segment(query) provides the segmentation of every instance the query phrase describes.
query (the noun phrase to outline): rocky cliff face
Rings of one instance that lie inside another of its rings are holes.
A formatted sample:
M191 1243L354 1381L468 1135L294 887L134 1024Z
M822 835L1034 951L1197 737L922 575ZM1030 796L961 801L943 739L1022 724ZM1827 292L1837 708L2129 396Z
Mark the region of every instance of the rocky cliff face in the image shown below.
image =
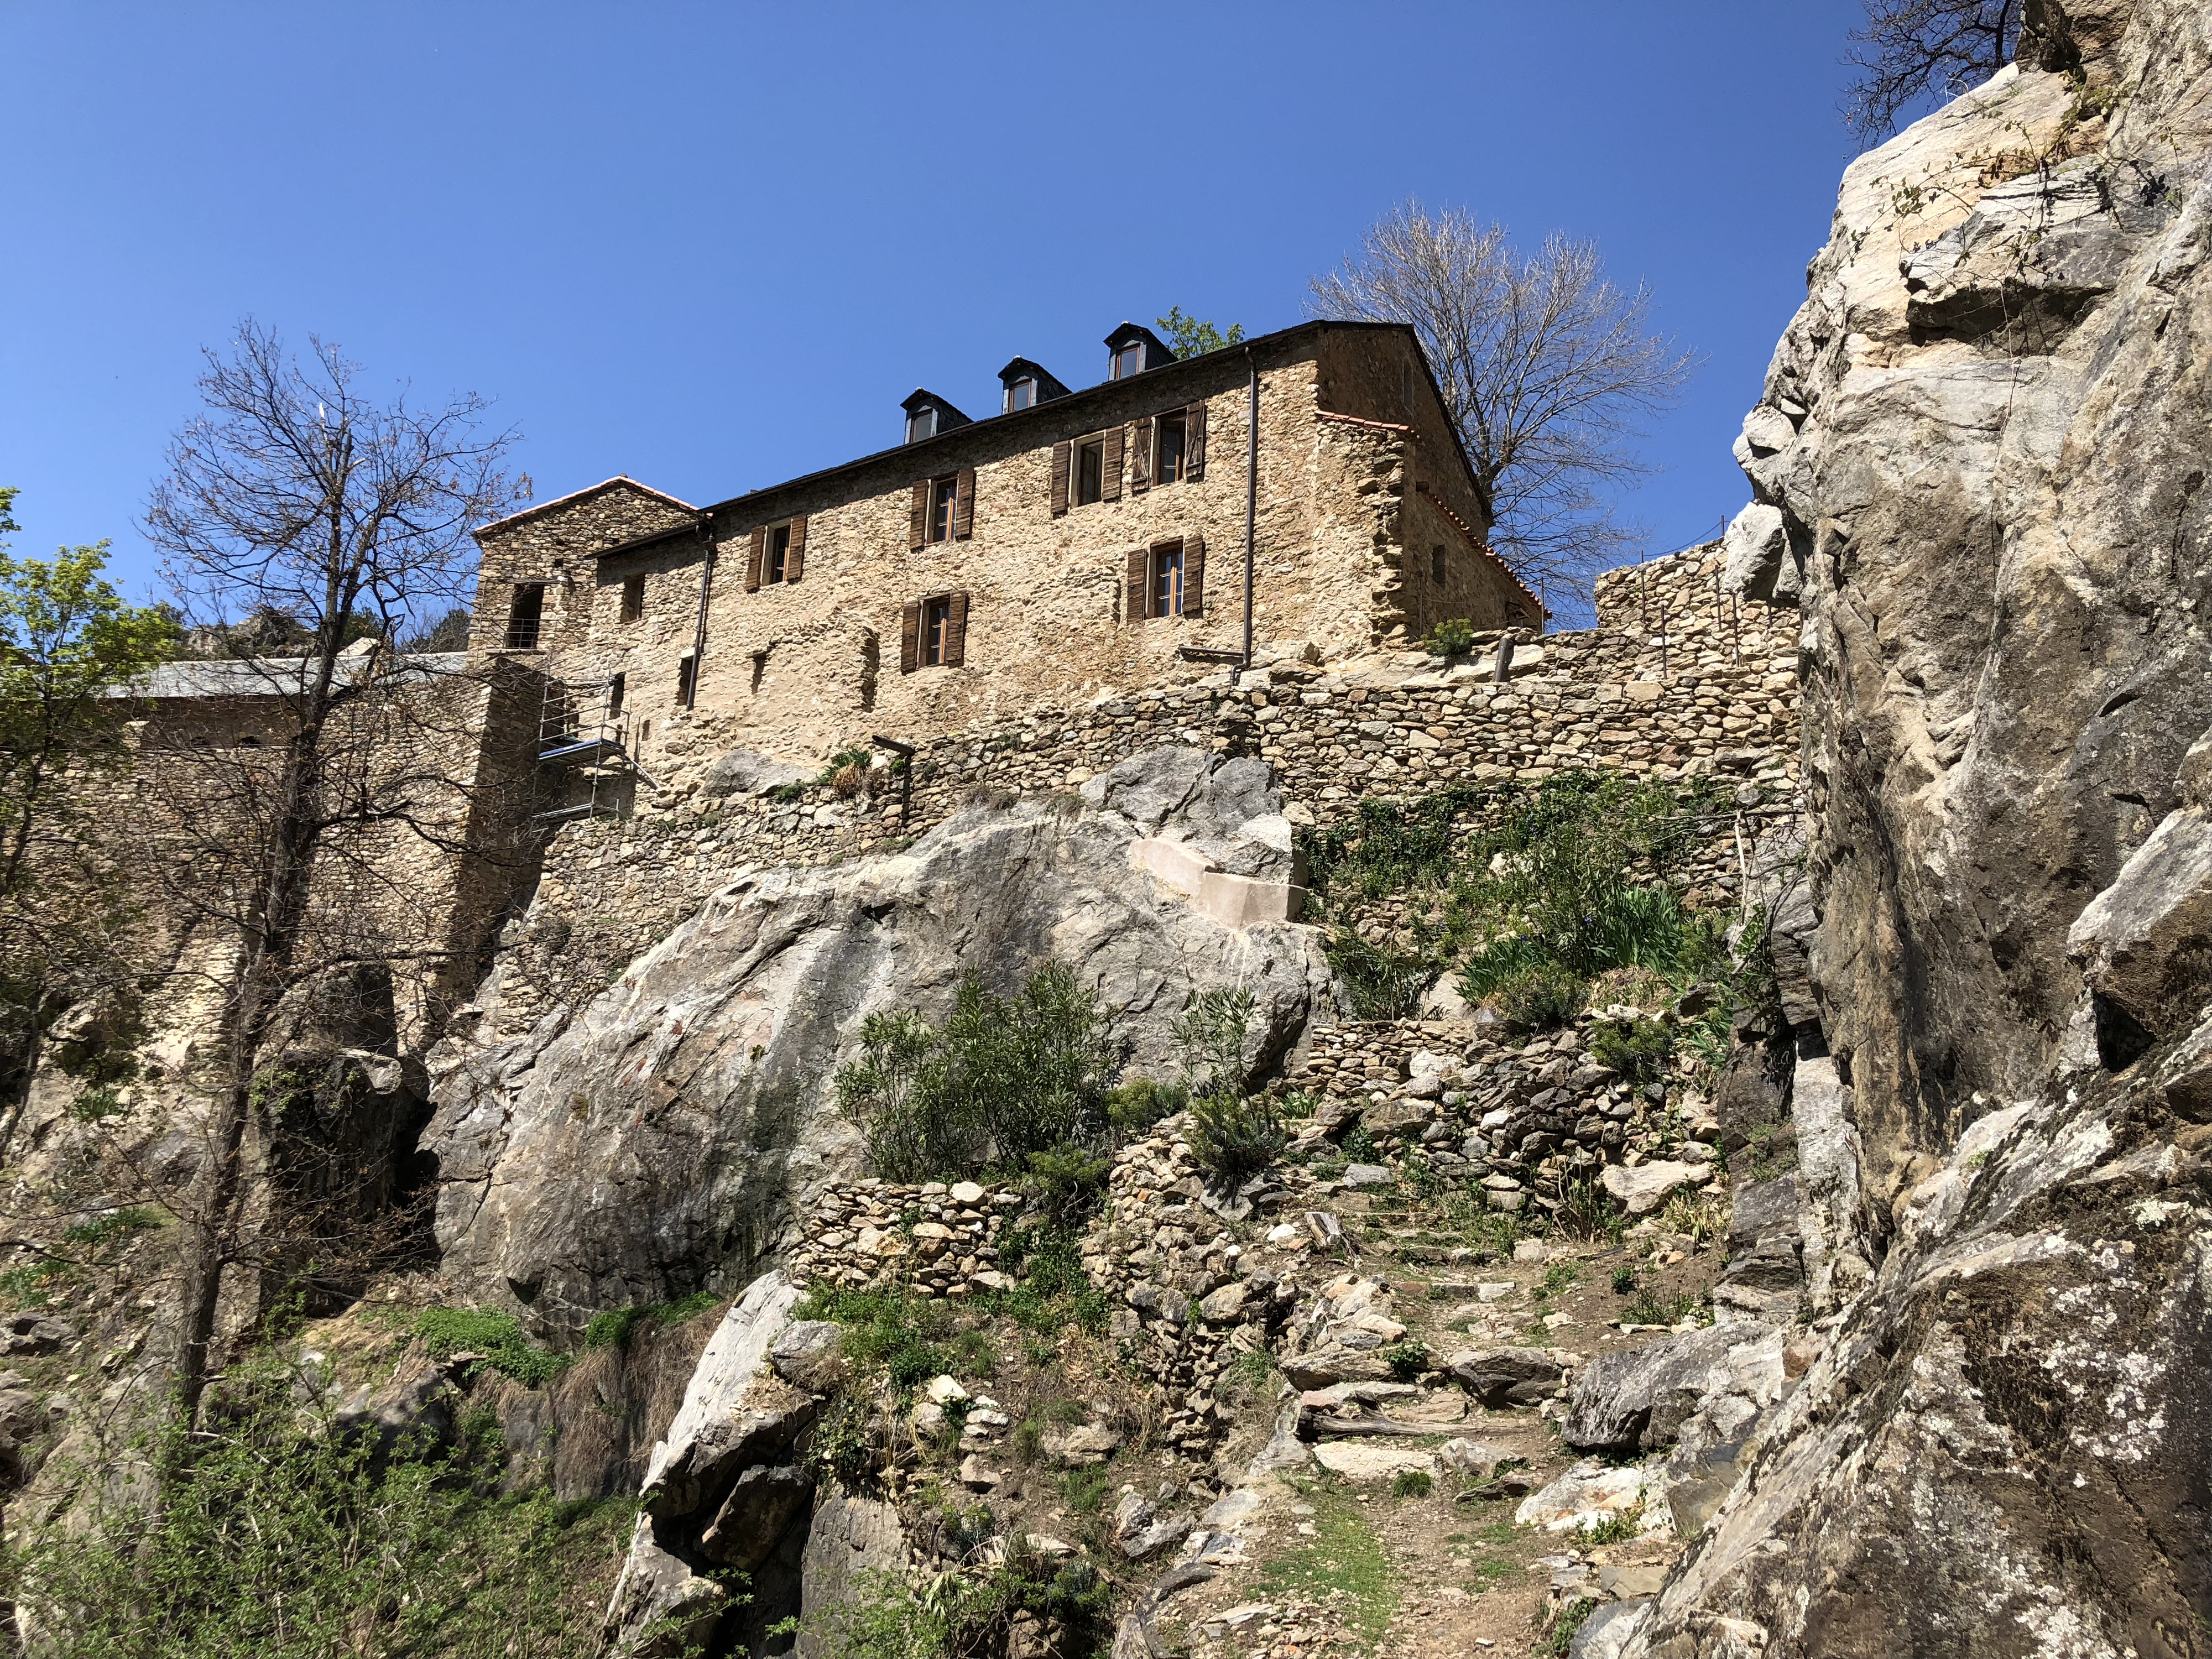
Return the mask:
M1802 595L1814 1020L1797 1030L1798 1140L1817 1127L1856 1166L1858 1197L1803 1233L1839 1276L1826 1351L1761 1434L1757 1458L1630 1644L1662 1654L2201 1653L2212 1590L2204 1520L2211 1412L2201 1054L2207 1043L2206 848L2193 745L2209 724L2207 333L2212 327L2212 12L2164 0L2038 5L2024 61L1850 167L1826 245L1737 449L1759 498L1731 535L1739 580Z
M555 1011L520 1037L490 1044L456 1037L434 1057L435 1115L423 1142L440 1161L438 1236L446 1274L465 1297L512 1308L548 1331L579 1329L594 1310L743 1285L777 1240L790 1210L830 1175L857 1172L857 1136L834 1106L835 1066L866 1014L905 1006L939 1018L969 972L1004 989L1049 958L1069 963L1112 1016L1136 1073L1173 1076L1167 1028L1195 988L1241 982L1255 994L1248 1058L1264 1069L1300 1040L1311 1017L1332 1006L1334 981L1313 932L1278 922L1230 927L1132 864L1132 848L1178 840L1260 887L1290 876L1289 832L1267 766L1177 747L1148 751L1091 781L1085 802L973 807L927 834L905 853L829 867L738 871L698 913L580 1009Z

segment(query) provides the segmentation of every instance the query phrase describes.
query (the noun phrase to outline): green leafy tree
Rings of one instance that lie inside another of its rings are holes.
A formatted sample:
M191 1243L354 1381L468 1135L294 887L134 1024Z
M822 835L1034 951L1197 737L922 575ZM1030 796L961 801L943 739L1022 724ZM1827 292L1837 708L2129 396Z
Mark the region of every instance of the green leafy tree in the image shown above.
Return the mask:
M7 1104L0 1145L11 1134L49 1033L69 1008L130 976L117 941L124 920L119 894L95 854L105 821L94 816L89 783L127 763L117 696L174 648L178 629L160 609L129 605L103 576L108 544L60 549L51 560L14 557L0 543L0 933L9 942L0 965L0 1097ZM0 532L15 530L12 489L0 490Z
M1172 307L1169 314L1155 319L1160 332L1179 358L1186 358L1229 348L1242 343L1246 336L1241 325L1232 324L1224 333L1211 321L1192 318L1182 313L1179 307Z

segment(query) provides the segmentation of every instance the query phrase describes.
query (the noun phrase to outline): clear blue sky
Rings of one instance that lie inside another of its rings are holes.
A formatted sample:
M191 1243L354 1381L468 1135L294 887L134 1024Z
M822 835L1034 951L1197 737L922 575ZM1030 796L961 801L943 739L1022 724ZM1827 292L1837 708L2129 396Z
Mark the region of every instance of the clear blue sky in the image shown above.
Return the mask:
M623 471L696 502L717 499L896 442L900 398L923 384L980 416L995 407L997 368L1018 352L1079 386L1103 378L1103 334L1126 317L1148 322L1171 306L1257 332L1297 321L1308 276L1334 264L1380 210L1407 195L1502 220L1529 246L1553 228L1598 240L1618 280L1651 284L1662 326L1706 356L1688 398L1644 446L1658 473L1630 502L1657 551L1699 537L1747 499L1729 449L1825 232L1849 142L1833 112L1855 0L1553 0L1545 4L1071 6L452 3L130 4L15 0L0 11L0 483L21 485L19 554L111 537L129 586L150 592L153 563L134 526L169 433L192 410L198 351L245 317L338 341L380 380L492 396L543 500Z

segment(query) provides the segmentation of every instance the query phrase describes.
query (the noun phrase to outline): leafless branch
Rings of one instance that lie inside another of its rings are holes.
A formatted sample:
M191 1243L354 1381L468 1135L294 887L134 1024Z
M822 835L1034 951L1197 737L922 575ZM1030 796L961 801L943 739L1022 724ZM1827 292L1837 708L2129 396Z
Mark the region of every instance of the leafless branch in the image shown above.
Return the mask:
M1607 282L1595 244L1553 234L1532 257L1518 253L1504 228L1455 210L1433 214L1410 200L1381 218L1341 269L1312 282L1308 309L1312 315L1408 323L1417 331L1464 443L1498 551L1554 610L1587 611L1590 577L1618 559L1631 533L1616 521L1607 497L1649 471L1629 446L1645 422L1674 403L1695 365L1695 356L1649 331L1650 294L1644 286L1625 292Z
M1899 130L1909 112L1949 100L1990 78L2010 60L2020 36L2025 0L1865 0L1866 23L1853 32L1844 61L1857 71L1840 110L1847 125L1867 143L1877 143Z

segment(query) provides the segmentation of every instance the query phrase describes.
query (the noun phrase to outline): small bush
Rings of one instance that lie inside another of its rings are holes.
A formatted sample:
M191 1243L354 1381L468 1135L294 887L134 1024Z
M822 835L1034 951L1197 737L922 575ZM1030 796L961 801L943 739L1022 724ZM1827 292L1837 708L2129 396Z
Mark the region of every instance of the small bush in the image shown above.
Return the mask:
M433 1357L442 1361L459 1352L479 1354L481 1363L533 1389L556 1379L573 1362L573 1356L555 1353L532 1345L514 1316L501 1311L428 1308L417 1314L410 1329L424 1345Z
M820 1291L802 1300L793 1310L794 1319L830 1320L843 1328L842 1352L854 1369L879 1370L899 1396L908 1396L921 1383L936 1376L960 1372L973 1376L989 1370L992 1355L981 1333L955 1334L951 1313L944 1304L906 1291Z
M1439 971L1438 964L1425 952L1394 951L1369 943L1347 926L1334 928L1324 943L1324 957L1346 988L1356 1018L1364 1020L1386 1020L1408 1018L1417 1011L1425 992Z
M1379 1351L1379 1356L1389 1367L1394 1378L1401 1382L1413 1382L1431 1366L1431 1354L1430 1349L1418 1339L1409 1337Z
M1584 982L1566 970L1550 964L1536 964L1527 967L1494 987L1492 994L1501 1017L1516 1030L1534 1032L1557 1029L1571 1022L1583 1008L1588 991ZM1471 973L1462 981L1471 996L1481 996Z
M1171 1035L1179 1049L1188 1091L1219 1096L1241 1094L1249 1080L1244 1052L1255 999L1249 988L1215 987L1198 993L1171 1025Z
M1431 653L1449 660L1466 656L1473 649L1475 630L1468 618L1443 620L1435 625L1426 644Z
M1189 1098L1188 1088L1175 1083L1160 1083L1147 1078L1133 1079L1111 1091L1106 1097L1107 1120L1116 1145L1140 1137L1161 1121L1187 1109Z
M980 1170L1023 1169L1030 1154L1105 1142L1105 1079L1113 1058L1100 1010L1068 968L1054 962L1037 969L1013 997L999 997L972 977L963 984L941 1030L910 1011L872 1013L861 1025L861 1056L839 1067L835 1079L840 1107L860 1130L874 1173L890 1180L969 1179Z
M849 1489L858 1487L873 1474L877 1457L869 1424L869 1409L866 1403L848 1395L841 1395L826 1407L816 1426L810 1455L816 1466Z
M1109 1158L1077 1145L1030 1154L1024 1188L1052 1223L1065 1224L1077 1221L1089 1213L1103 1191L1112 1165Z
M1287 1141L1272 1101L1263 1095L1243 1098L1223 1095L1203 1097L1194 1105L1189 1141L1194 1158L1221 1185L1231 1192L1274 1164Z
M1640 1084L1657 1080L1664 1075L1676 1045L1676 1033L1662 1020L1640 1018L1599 1019L1591 1025L1589 1047L1591 1060L1619 1073L1624 1079Z
M1408 1469L1398 1472L1393 1478L1391 1490L1393 1497L1419 1498L1430 1497L1433 1489L1432 1477L1426 1472Z
M1617 1268L1613 1272L1611 1282L1613 1293L1621 1296L1630 1295L1637 1287L1638 1276L1637 1269L1633 1266Z

